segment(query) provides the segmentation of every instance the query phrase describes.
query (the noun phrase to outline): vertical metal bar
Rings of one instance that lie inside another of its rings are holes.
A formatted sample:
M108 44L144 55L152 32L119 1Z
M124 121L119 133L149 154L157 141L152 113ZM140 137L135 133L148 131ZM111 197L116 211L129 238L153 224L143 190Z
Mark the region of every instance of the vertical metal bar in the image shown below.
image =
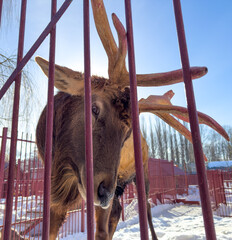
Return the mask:
M22 193L21 200L21 206L20 210L21 208L20 212L21 210L20 219L20 225L19 227L21 233L22 222L23 218L23 213L22 215L23 211L24 200L25 192L25 185L26 187L25 177L26 177L24 173L22 176L21 186L22 184L22 190L21 195ZM26 171L26 169L25 158L23 162L22 160L23 166L23 173L27 172Z
M207 177L206 177L204 160L200 134L198 119L196 108L194 93L190 71L190 66L189 61L186 41L182 13L180 0L173 0L177 31L180 51L183 70L183 74L185 86L187 100L191 131L192 135L194 151L198 180L202 209L205 228L206 235L207 239L213 240L216 239L216 236L213 219L213 216L211 208L209 192L207 182Z
M140 132L139 119L139 113L137 97L137 85L135 65L134 47L133 36L132 16L131 7L131 0L125 0L125 6L126 22L127 30L128 52L129 69L130 83L130 93L131 97L132 115L132 119L134 146L135 156L136 178L136 182L138 194L139 215L140 225L140 235L142 240L148 240L148 234L147 213L146 200L145 189L144 172L142 159L141 142Z
M85 230L85 204L84 200L82 200L81 209L81 232L84 232Z
M7 137L7 130L8 130L7 128L3 128L2 137L1 149L0 154L0 199L2 195L2 191L4 182L4 172L5 156L6 147Z
M176 201L177 197L177 191L176 184L175 173L174 168L174 164L175 163L171 164L172 168L172 185L173 183L172 187L173 185L173 190L171 190L170 196L172 194L173 197Z
M24 175L21 177L20 175L20 186L21 202L21 213L20 217L19 232L21 232L21 224L22 216L23 202L24 198L23 200L24 192ZM24 167L23 168L23 172L25 172L25 161L22 162L22 158L23 142L23 137L24 133L22 131L21 138L20 154L20 156L19 163L21 168L22 163Z
M93 156L92 133L92 115L91 86L90 63L90 44L89 21L89 0L84 0L84 63L85 85L85 149L86 171L87 193L87 240L94 240L94 213L93 194L94 190L93 185Z
M43 232L42 236L43 240L49 240L50 218L50 204L51 182L51 173L52 151L52 144L53 124L53 120L54 98L54 83L55 61L55 52L56 30L56 26L54 25L51 31L50 36L50 45L49 68L49 72L48 91L47 106L46 125L46 129L45 152L45 161L44 184L44 190L43 213ZM51 9L51 20L56 13L57 7L57 0L52 0Z
M18 211L17 207L18 209L18 197L19 193L18 195L19 190L20 174L21 173L20 168L21 167L20 164L20 159L18 159L17 170L16 180L15 195L15 207L14 207L16 212L15 215L15 219L14 223L15 221L14 228L14 232L17 231L16 227L17 225L17 221L16 221L17 219ZM15 233L14 235L14 240L15 238Z
M15 192L15 205L14 209L17 210L18 198L19 185L20 173L20 169L19 160L18 158L17 171L16 177Z
M20 99L21 72L16 76L15 81L14 103L13 106L13 116L11 132L10 158L9 163L8 185L7 194L6 211L7 213L5 221L4 239L10 239L12 215L13 198L14 184L14 170L16 159L17 134L18 128L19 103ZM23 57L24 40L25 30L26 10L27 0L22 0L21 5L21 13L20 22L19 33L18 50L17 65L19 64Z

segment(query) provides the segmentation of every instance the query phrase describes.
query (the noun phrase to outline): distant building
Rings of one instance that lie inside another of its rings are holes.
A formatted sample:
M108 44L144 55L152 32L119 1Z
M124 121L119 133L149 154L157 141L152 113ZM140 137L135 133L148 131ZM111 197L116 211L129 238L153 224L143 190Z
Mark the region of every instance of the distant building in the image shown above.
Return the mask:
M149 158L148 167L149 165L149 173L152 175L158 175L156 176L162 175L166 176L175 175L185 175L185 171L184 171L180 168L174 165L173 162L169 162L168 160L164 160L160 159Z

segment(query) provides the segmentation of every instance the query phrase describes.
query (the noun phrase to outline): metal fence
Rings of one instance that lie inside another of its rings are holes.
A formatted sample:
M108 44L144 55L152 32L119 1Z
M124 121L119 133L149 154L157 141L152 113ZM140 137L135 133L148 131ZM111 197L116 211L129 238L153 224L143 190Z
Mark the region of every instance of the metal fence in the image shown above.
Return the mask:
M21 138L17 140L17 154L18 158L14 167L13 196L12 222L11 227L11 239L39 239L42 235L44 188L44 165L38 155L35 142L31 139L29 140L27 136L23 140L23 133ZM3 129L3 134L0 138L2 140L1 149L1 159L0 169L1 173L0 184L0 233L2 233L5 226L5 219L7 214L6 209L7 190L8 186L9 164L7 157L9 153L10 138L6 134L6 128ZM61 238L74 233L85 230L85 206L83 203L82 206L77 206L69 211L67 219L61 228L59 235Z
M51 162L52 130L53 91L54 75L55 41L55 25L73 0L66 0L57 12L56 9L56 0L51 0L52 9L51 20L29 51L23 56L24 37L27 0L22 0L19 32L18 63L16 68L11 75L0 91L0 100L11 84L15 81L15 90L13 111L11 141L10 147L8 185L6 205L7 214L5 220L4 239L10 239L12 214L13 210L14 184L14 172L16 160L16 149L18 125L18 117L19 101L21 77L20 72L41 44L48 34L50 34L50 56L48 102L46 141L45 162L43 216L43 240L48 239L49 228L50 188ZM210 200L205 171L199 128L189 64L188 55L181 9L180 0L173 0L179 44L181 56L185 86L187 98L191 129L194 146L194 150L198 175L200 192L201 197L204 222L207 239L216 239L212 213L210 204ZM133 110L133 124L137 175L138 181L140 223L141 239L147 240L148 236L146 212L145 194L142 163L138 119L138 113L135 70L131 7L130 0L125 0L128 45L130 78L132 95L131 99ZM90 58L89 41L89 0L84 0L84 22L85 80L86 109L86 126L87 130L86 147L86 162L89 170L87 174L88 181L87 196L88 239L94 239L93 225L94 221L93 208L92 154L91 151L92 147L90 130L91 114L90 106L91 98L89 56ZM0 0L0 17L2 10L2 4L3 0Z
M20 139L17 139L17 159L14 170L12 224L11 225L11 239L40 239L42 235L43 208L44 190L44 167L38 155L35 142L26 135L24 140L22 134ZM192 185L198 186L197 174L190 174L177 168L173 162L169 162L165 160L155 159L149 159L149 176L150 188L149 197L153 204L160 204L180 202L191 204L200 204L199 200L192 201L186 200ZM232 217L232 170L225 171L223 170L207 170L207 180L209 188L211 203L212 208L217 215L225 217ZM6 206L9 166L7 159L9 152L9 147L10 139L6 134L6 128L3 128L3 136L0 136L1 142L1 159L0 169L1 173L0 184L0 232L2 232L4 227L4 220L6 216ZM85 227L86 217L86 208L84 200L80 206L74 206L68 213L67 219L60 229L59 236L61 238L68 236L67 235L86 231ZM127 220L129 215L125 213L125 208L134 201L138 196L136 188L134 184L129 184L126 188L121 200L122 210L122 221Z

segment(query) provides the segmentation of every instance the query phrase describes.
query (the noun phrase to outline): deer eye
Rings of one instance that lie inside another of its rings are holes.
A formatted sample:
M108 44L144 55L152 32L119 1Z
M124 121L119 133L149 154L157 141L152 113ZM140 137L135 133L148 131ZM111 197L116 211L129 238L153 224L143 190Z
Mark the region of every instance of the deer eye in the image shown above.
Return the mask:
M95 117L99 117L98 116L100 112L100 111L99 107L95 104L93 104L92 107L92 112Z

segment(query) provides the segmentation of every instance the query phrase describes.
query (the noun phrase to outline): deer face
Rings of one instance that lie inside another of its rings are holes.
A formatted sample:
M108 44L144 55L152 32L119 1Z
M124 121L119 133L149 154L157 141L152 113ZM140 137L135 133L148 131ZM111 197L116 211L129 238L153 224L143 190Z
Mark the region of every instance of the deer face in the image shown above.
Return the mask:
M94 204L102 207L107 208L114 194L116 185L121 149L125 141L129 136L131 132L130 111L129 92L127 88L125 91L117 91L110 89L105 90L93 94L92 99L92 125L93 147L94 184ZM81 104L80 104L70 127L72 130L72 141L76 146L74 147L75 157L75 162L79 170L79 174L78 189L84 199L86 198L86 176L85 153L85 139L83 106L83 100Z
M130 136L131 132L130 103L130 93L128 87L120 91L117 87L107 86L97 88L92 90L92 126L93 148L94 184L94 204L103 208L107 208L114 194L117 180L117 176L120 159L121 149L126 139ZM55 123L56 133L54 149L55 161L60 158L59 154L62 154L72 162L72 164L68 163L71 169L66 177L72 179L71 175L75 175L77 179L78 190L84 200L86 197L86 175L85 152L85 128L84 105L84 99L83 94L79 94L80 84L72 85L71 81L78 81L78 76L76 76L72 70L65 68L56 65L55 76L55 84L61 91L55 98ZM43 70L47 74L47 63L44 59L42 63L37 60ZM55 163L56 168L60 168L59 164ZM64 172L63 170L59 171L54 170L54 172ZM78 86L76 89L72 86ZM66 153L66 157L62 152Z

